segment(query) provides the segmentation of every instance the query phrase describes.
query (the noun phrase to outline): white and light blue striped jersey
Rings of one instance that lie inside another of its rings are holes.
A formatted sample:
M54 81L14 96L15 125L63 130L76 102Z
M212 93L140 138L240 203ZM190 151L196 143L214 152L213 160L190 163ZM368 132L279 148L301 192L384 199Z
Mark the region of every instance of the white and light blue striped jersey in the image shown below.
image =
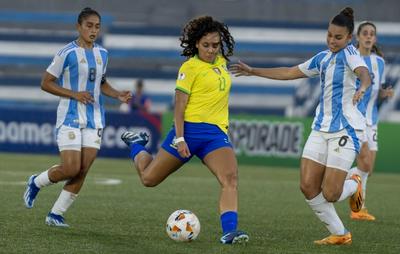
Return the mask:
M60 50L55 56L49 67L47 68L47 72L56 77L60 86L64 88L69 89L76 92L81 91L89 91L94 99L93 103L84 104L75 100L70 98L60 97L59 107L58 105L56 127L63 125L79 128L94 128L92 129L104 128L105 124L103 101L100 88L103 75L105 75L108 59L108 51L96 43L92 49L85 49L79 46L73 41Z
M377 125L378 121L378 96L381 85L385 83L385 63L383 58L375 54L372 54L368 56L363 56L363 58L368 67L372 82L371 85L367 90L363 98L358 105L358 108L363 114L366 118L366 124L372 126ZM357 90L360 85L360 80L357 80Z
M359 66L367 67L356 48L350 44L339 52L334 53L329 50L323 51L319 53L307 61L298 66L301 71L308 77L314 77L319 76L322 93L319 99L319 104L317 108L312 127L314 130L326 132L335 132L348 127L358 130L363 130L365 127L365 120L362 114L353 103L352 100L356 90L356 83L357 77L354 71Z

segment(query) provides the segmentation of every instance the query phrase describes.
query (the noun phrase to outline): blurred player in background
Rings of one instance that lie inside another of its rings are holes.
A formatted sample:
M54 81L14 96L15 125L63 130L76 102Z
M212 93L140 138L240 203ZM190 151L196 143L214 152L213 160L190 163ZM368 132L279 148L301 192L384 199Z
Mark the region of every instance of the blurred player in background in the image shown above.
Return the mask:
M151 101L149 97L144 93L144 83L142 79L138 79L136 82L134 94L133 93L132 98L129 105L131 111L139 110L140 111L149 112L150 110L151 105Z
M238 166L234 151L227 135L229 122L228 117L228 102L231 83L231 79L226 67L228 58L233 54L234 41L226 25L219 22L208 16L204 16L192 20L186 25L180 38L183 49L182 55L188 58L182 65L179 71L175 93L174 126L170 131L154 159L144 148L149 138L146 133L138 133L126 132L120 137L132 149L130 154L142 182L146 186L151 187L157 185L191 159L195 155L200 158L203 162L216 177L221 186L219 206L222 229L223 233L220 242L224 244L234 244L248 241L249 237L245 232L237 230L238 216L238 192L237 188L238 180Z
M353 9L348 7L343 10L330 21L327 33L327 45L329 49L319 53L307 61L297 66L276 68L253 68L241 62L232 65L231 70L236 76L253 75L272 79L285 80L319 76L322 91L312 127L312 131L305 145L301 161L301 182L300 186L307 202L318 218L325 224L331 235L321 240L315 241L316 244L350 244L352 240L351 233L345 228L334 207L333 202L341 201L350 196L350 206L353 211L360 211L362 204L362 193L360 176L352 175L351 179L346 180L347 175L357 154L360 150L362 131L365 127L364 119L356 104L361 100L371 82L367 67L363 60L354 46L350 44L354 27ZM356 84L357 77L362 81L357 91Z
M127 113L130 112L138 111L145 112L150 112L151 104L152 104L151 100L144 91L144 82L142 79L138 79L135 83L135 87L134 92L130 101L129 104L123 103L120 106L120 110Z
M368 176L371 175L374 167L376 155L378 148L378 134L377 130L378 118L378 99L382 99L393 96L393 89L390 87L384 89L381 85L385 83L385 63L382 53L376 44L377 40L377 30L375 25L371 22L362 22L357 29L357 47L360 53L367 65L371 76L372 84L366 91L365 95L358 105L359 110L363 113L366 118L366 128L364 132L364 137L360 153L357 157L357 167L352 168L349 175L356 174L360 175L362 180L362 187L364 200L363 207L359 212L351 212L351 218L358 220L367 220L371 221L376 220L374 216L370 214L365 206L365 199Z
M57 112L56 137L62 163L53 166L47 170L37 175L32 175L29 179L24 195L25 207L32 208L35 200L40 189L55 183L66 180L63 190L46 218L45 223L51 226L67 227L63 215L75 200L83 184L90 167L95 159L101 144L101 135L105 124L102 94L118 99L122 102L128 102L132 95L127 91L119 92L112 88L105 78L108 56L108 51L94 42L99 35L101 23L101 18L98 12L90 8L85 8L79 14L77 24L79 36L76 40L68 44L58 52L42 78L41 86L44 91L60 97L60 101Z

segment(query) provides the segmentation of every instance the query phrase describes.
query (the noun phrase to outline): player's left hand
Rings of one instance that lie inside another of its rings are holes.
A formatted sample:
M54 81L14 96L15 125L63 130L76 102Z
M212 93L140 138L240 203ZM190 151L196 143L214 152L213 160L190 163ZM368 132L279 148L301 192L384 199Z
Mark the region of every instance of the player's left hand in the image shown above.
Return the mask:
M121 102L125 103L129 103L130 99L131 101L132 95L130 91L121 91L118 96L118 98Z
M177 143L177 150L179 154L182 158L189 158L191 155L190 151L186 142L184 141L180 141L182 142Z

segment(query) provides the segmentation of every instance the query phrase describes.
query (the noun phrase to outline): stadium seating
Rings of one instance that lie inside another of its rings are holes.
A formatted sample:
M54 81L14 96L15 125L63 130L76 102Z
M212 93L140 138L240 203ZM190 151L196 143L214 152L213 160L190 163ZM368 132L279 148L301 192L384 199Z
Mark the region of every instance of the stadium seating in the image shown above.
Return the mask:
M23 12L18 14L13 27L5 27L5 18L0 20L0 106L14 104L19 107L22 100L33 105L54 106L58 99L39 90L41 76L54 55L62 46L76 38L76 33L73 29L74 17L66 14L35 14ZM185 60L180 54L179 40L180 28L156 26L129 26L117 24L112 16L105 16L103 24L103 33L98 42L109 50L110 56L107 76L115 88L133 90L134 81L139 78L144 80L146 90L153 102L153 111L162 112L172 107L175 81L179 65ZM230 59L234 62L240 59L248 63L268 67L282 65L290 66L300 63L325 47L326 24L306 24L278 22L255 22L236 20L226 20L236 41L235 56ZM258 78L233 78L232 94L230 104L233 112L284 115L290 116L294 115L301 116L312 114L319 90L316 80L276 81ZM388 78L397 84L400 74L395 67L400 64L398 51L400 43L400 32L391 28L394 24L380 24L379 42L387 49L389 66L393 71L388 73ZM46 28L40 22L45 20L60 23L64 29ZM114 100L106 100L107 105L117 110L118 106ZM400 110L400 101L398 97L391 110Z

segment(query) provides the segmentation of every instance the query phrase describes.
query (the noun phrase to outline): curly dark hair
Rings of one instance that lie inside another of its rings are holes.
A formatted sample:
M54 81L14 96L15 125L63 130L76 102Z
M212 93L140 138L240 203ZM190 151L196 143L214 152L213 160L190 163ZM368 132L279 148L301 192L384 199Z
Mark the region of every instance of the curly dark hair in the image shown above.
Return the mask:
M181 55L189 58L194 56L199 53L196 47L196 43L204 36L209 33L218 32L221 37L221 53L224 58L229 61L228 57L233 55L233 51L235 42L229 31L228 27L224 24L220 22L215 20L209 16L201 16L193 19L187 23L182 32L180 39L181 43L180 45L183 49Z

